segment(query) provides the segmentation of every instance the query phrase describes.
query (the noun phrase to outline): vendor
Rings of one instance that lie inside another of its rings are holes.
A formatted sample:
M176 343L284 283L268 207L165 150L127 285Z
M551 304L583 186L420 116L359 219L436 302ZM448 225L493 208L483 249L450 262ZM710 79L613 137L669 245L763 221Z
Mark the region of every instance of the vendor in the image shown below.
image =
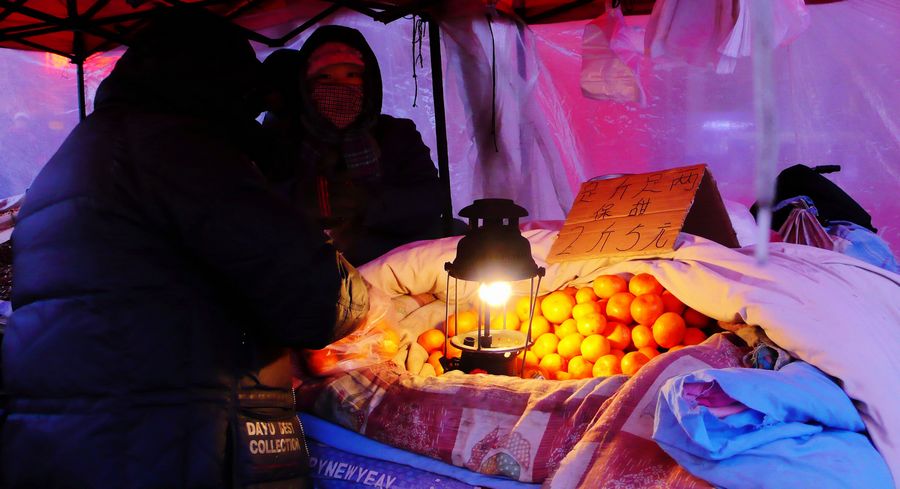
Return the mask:
M266 71L279 90L280 106L268 112L263 124L287 144L288 152L274 163L260 166L269 178L282 188L301 209L317 221L334 239L335 244L354 265L362 264L402 244L417 240L441 237L441 211L446 191L440 182L428 149L412 121L382 114L382 82L378 63L370 47L359 31L341 26L325 26L316 30L299 51L278 50L265 60Z

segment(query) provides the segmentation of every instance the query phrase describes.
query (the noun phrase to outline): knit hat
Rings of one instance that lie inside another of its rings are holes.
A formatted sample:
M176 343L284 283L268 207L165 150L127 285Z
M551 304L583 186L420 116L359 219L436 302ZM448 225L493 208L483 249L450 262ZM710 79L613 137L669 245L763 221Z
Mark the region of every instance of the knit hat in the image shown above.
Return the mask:
M308 61L308 66L306 74L307 78L313 76L325 67L337 64L351 64L363 67L365 66L361 52L349 45L339 42L326 42L314 50L310 55Z

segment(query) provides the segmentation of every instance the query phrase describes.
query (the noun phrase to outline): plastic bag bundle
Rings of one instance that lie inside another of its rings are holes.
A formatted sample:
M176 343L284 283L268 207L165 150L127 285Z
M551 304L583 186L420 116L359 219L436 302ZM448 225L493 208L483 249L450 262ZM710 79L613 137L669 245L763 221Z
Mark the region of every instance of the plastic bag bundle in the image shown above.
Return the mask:
M834 242L831 236L827 233L818 220L817 212L810 199L804 195L778 203L774 210L778 210L789 205L795 206L778 232L784 242L807 245L829 250L834 250Z
M583 95L588 98L645 104L645 93L640 81L640 67L642 55L643 30L627 27L621 9L611 7L611 0L607 0L605 13L585 26L582 47L582 67L580 83Z

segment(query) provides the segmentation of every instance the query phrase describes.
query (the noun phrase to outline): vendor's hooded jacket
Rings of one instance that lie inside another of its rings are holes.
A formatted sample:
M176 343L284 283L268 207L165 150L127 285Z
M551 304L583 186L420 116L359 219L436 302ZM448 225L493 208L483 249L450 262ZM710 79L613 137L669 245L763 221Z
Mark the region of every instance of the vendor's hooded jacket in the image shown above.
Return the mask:
M259 382L261 368L282 355L281 345L320 348L331 341L339 282L334 251L286 200L276 197L248 157L254 93L261 67L248 42L220 25L185 16L159 24L128 50L98 90L94 112L75 128L30 187L13 236L14 256L13 312L2 348L3 374L9 400L2 430L0 485L5 488L223 488L231 485L229 414L234 412L237 384Z
M287 145L286 153L268 158L262 168L270 180L280 182L297 206L314 219L324 220L319 184L323 176L330 198L360 199L360 214L352 217L350 246L342 249L353 264L359 265L401 244L420 239L437 238L441 233L440 221L446 190L440 182L428 149L413 121L382 114L382 80L377 58L362 34L357 30L342 26L322 26L313 33L299 51L284 49L273 53L265 61L267 77L284 99L281 109L268 112L263 125ZM323 44L337 42L351 46L361 54L364 62L362 112L348 128L340 130L318 112L310 95L306 74L310 55ZM347 169L344 155L354 150L377 154L377 171L358 176ZM353 143L370 137L373 149L361 149Z

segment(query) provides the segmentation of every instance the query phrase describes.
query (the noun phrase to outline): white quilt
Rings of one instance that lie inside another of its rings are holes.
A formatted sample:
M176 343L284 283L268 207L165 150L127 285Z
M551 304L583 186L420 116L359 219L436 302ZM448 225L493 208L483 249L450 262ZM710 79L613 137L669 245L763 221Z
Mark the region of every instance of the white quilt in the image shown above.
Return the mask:
M650 273L667 289L689 306L715 319L760 325L778 345L837 379L856 404L875 444L890 466L895 482L900 482L900 276L844 255L812 247L782 243L770 243L770 261L762 267L755 262L752 248L730 249L702 238L681 234L675 251L652 258L621 260L601 259L549 265L539 293L544 294L570 284L587 284L601 274ZM446 275L443 264L455 258L457 237L408 244L361 268L364 277L375 287L393 297L408 294L432 293L446 301ZM522 233L532 242L532 253L541 266L556 236L556 231L533 230ZM459 282L459 299L464 300L474 297L476 284ZM528 280L514 285L517 294L524 295L528 290Z

